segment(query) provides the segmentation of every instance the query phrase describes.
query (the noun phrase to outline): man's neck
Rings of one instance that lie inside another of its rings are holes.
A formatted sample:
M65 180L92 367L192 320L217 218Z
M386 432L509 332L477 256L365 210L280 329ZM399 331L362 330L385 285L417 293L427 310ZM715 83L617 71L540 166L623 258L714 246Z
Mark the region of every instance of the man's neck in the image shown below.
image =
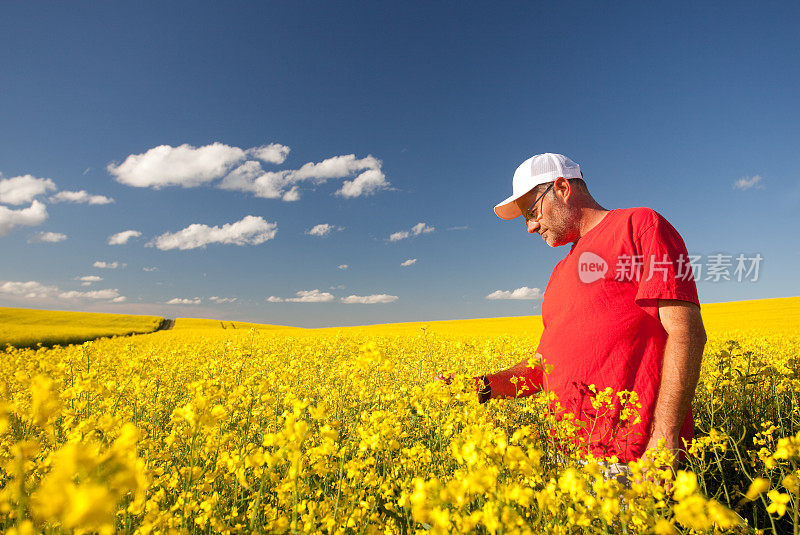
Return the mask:
M603 220L610 211L598 206L597 207L587 208L581 208L581 214L578 225L578 236L574 243L576 243Z

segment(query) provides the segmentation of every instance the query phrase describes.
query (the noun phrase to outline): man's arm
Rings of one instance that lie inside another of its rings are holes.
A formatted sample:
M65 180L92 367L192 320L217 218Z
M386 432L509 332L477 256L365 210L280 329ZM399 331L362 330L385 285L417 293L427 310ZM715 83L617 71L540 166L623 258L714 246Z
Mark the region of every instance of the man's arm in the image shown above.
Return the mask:
M542 355L537 352L532 359L526 359L512 367L493 374L486 375L485 378L488 383L491 398L512 398L529 396L541 390L543 378ZM511 379L515 377L517 378L516 382Z
M667 334L662 366L661 379L654 414L651 436L647 448L656 448L660 439L664 438L667 448L674 449L680 447L679 438L681 428L690 408L699 378L703 352L706 341L706 335L699 308L696 304L685 301L659 299L658 304L660 320Z

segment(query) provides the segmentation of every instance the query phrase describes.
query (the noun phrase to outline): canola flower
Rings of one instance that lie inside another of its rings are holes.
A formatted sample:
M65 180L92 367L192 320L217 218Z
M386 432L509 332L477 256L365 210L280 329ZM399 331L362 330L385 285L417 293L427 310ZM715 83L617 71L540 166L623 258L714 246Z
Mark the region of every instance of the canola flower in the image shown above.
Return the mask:
M536 336L445 334L418 330L400 335L380 333L184 329L48 349L6 349L0 362L0 529L8 533L492 533L790 533L797 529L800 473L800 335L793 333L711 335L693 408L698 432L677 472L668 469L673 453L661 450L632 464L628 481L605 477L606 468L616 460L592 458L576 439L576 424L568 418L554 419L548 395L478 404L472 375L505 367L530 355ZM597 407L624 405L625 418L637 419L635 393L606 391L600 384L595 389ZM455 376L450 384L431 380L441 372Z

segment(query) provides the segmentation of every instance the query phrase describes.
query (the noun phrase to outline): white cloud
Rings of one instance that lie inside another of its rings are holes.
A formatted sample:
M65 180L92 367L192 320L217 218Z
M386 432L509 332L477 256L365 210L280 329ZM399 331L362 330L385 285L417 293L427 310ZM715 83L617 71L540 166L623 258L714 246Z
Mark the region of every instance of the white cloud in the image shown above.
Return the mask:
M277 199L290 194L290 180L287 178L289 171L267 172L263 170L260 163L255 161L246 161L225 176L218 186L222 189L247 192L261 198Z
M407 231L397 231L399 232L392 233L389 237L389 241L399 241L408 238L411 234Z
M141 154L131 154L120 164L112 162L106 168L119 182L132 186L159 188L169 186L195 187L207 184L219 179L218 188L246 192L262 198L279 199L289 202L300 199L300 183L321 184L331 179L349 178L355 176L352 180L346 180L336 194L348 199L373 194L379 190L388 188L390 184L381 170L382 162L371 155L359 159L353 154L335 156L319 162L309 162L295 170L265 171L259 161L272 164L283 164L290 151L290 147L276 143L245 149L217 142L199 147L186 144L175 147L166 144L152 148Z
M281 164L285 161L290 151L290 147L281 144L273 143L268 145L251 148L246 151L246 155L268 163Z
M299 200L300 198L299 190L298 186L292 186L290 189L282 194L281 199L285 202L294 202Z
M398 300L398 296L383 294L371 294L373 295L362 296L352 295L341 298L341 303L358 304L376 304L391 303Z
M89 275L87 276L83 276L78 278L79 281L91 283L92 282L98 282L103 280L103 278L99 276L93 275Z
M16 205L32 202L29 208L14 210L0 205L0 237L11 231L14 227L23 225L30 226L38 225L45 221L48 216L46 206L33 198L56 189L55 183L49 179L32 177L32 175L25 175L0 180L0 202ZM66 191L57 193L49 198L53 202L65 201L78 202L87 202L93 204L105 204L114 200L103 196L95 195L90 195L84 191L78 192L70 192ZM28 238L29 243L40 242L55 242L67 239L65 235L57 233L39 233Z
M312 290L303 290L296 292L295 297L287 298L282 298L275 296L271 296L267 298L267 302L287 302L310 303L329 302L334 300L334 296L330 293L322 291L318 289Z
M327 292L323 292L318 289L313 289L315 290L301 291L296 292L296 297L286 299L287 302L314 303L321 302L329 302L334 300L334 296Z
M744 191L754 188L757 189L763 189L763 179L760 175L756 175L752 177L743 177L735 181L732 188Z
M119 302L125 298L119 295L118 289L109 289L86 291L62 291L56 286L48 286L36 281L0 281L0 293L27 298L43 298L50 297L64 299L114 300L115 302Z
M334 227L326 222L322 224L318 224L306 231L306 234L314 236L324 236L328 234L332 231Z
M446 230L451 231L459 231L468 230L468 226L464 225L462 226L455 226L447 228Z
M166 302L166 304L180 304L193 305L197 305L201 304L201 300L198 296L194 298L173 298Z
M4 206L0 206L0 237L5 235L18 226L34 226L42 224L48 217L46 206L38 200L34 200L29 208L13 210Z
M267 172L263 170L259 162L247 161L226 175L218 185L221 189L251 193L257 197L271 199L277 199L288 193L290 185L287 175L288 171Z
M343 227L337 226L332 225L327 223L322 223L324 224L319 224L306 231L306 234L320 237L325 236L333 231L340 231L344 229Z
M26 204L30 202L37 196L56 189L56 185L52 180L44 178L37 178L27 173L26 175L13 177L6 179L0 179L0 203L16 205Z
M259 163L254 161L246 161L225 176L218 187L228 190L248 192L262 198L279 199L286 201L295 201L300 199L300 184L307 182L313 185L322 184L331 179L346 178L356 173L360 173L353 181L346 181L336 194L349 198L367 195L388 187L389 183L381 171L382 162L371 155L358 160L354 154L331 157L318 163L308 162L296 170L264 171Z
M416 236L425 233L430 233L434 231L435 227L428 226L426 223L420 222L412 227L412 233Z
M389 236L389 241L399 241L408 238L412 236L416 236L433 232L435 229L435 227L430 226L423 222L420 222L415 225L408 231L400 231L393 233Z
M245 149L216 142L208 145L197 147L187 144L175 147L168 145L157 146L141 154L131 154L120 164L112 162L106 168L121 183L136 187L150 187L157 189L168 186L194 187L209 183L224 176L233 168L251 157L268 163L283 164L291 148L277 143ZM253 164L260 170L260 163L248 160L247 164Z
M232 303L236 301L238 299L235 297L226 297L212 296L208 299L214 302L222 304L223 303Z
M156 267L146 267L148 266L141 268L146 272L154 272L158 270L158 268Z
M486 299L493 300L534 300L542 298L542 291L538 288L530 288L525 286L511 291L507 291L497 290L486 296Z
M109 236L108 241L108 245L116 245L125 244L132 238L139 237L143 234L139 231L135 230L126 230Z
M55 243L63 241L67 239L66 235L62 233L50 232L45 232L43 231L30 235L27 240L28 243Z
M207 245L217 243L239 245L258 245L274 238L277 233L277 223L268 222L261 217L249 215L239 221L218 226L211 226L195 223L175 233L164 233L146 245L156 247L161 250L170 250L174 249L185 250L203 248Z
M344 181L343 186L334 194L347 198L355 198L363 195L364 196L372 195L378 191L388 188L389 184L383 172L379 169L371 169L363 172L351 181Z
M107 166L108 172L114 176L118 182L135 187L152 187L156 189L167 186L193 187L208 183L223 176L231 167L245 159L246 153L243 149L216 142L211 144L199 147L186 144L175 147L168 145L157 146L141 154L131 154L121 164L111 163Z
M100 205L109 204L115 202L113 198L108 197L101 195L92 195L83 189L79 191L61 191L53 195L49 198L51 202L57 203L60 202L83 203L94 205Z
M381 169L382 162L370 155L362 159L356 159L355 154L349 154L326 159L321 162L317 163L310 162L303 165L300 169L290 172L293 181L303 181L308 180L318 183L323 183L329 179L346 177L353 173L369 169Z
M117 299L120 297L118 289L105 289L103 290L81 291L68 291L59 293L58 296L63 299Z
M119 296L112 299L112 302L118 303L121 302L125 302L127 299L127 297L123 296Z
M417 259L415 258L413 259L408 259L401 263L401 266L406 267L410 266L416 263L417 261Z
M93 264L93 267L103 269L112 269L123 268L128 264L116 262L95 261Z
M30 298L48 297L60 291L56 286L48 286L36 281L0 281L0 293Z
M345 270L349 268L349 265L345 264L340 264L340 265L336 267L341 270Z

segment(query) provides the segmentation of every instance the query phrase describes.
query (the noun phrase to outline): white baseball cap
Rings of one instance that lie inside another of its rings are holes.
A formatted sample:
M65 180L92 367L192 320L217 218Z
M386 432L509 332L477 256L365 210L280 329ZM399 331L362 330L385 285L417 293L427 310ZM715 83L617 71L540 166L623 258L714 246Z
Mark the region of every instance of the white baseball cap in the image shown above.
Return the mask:
M522 214L520 208L516 205L515 201L530 191L538 185L552 182L561 177L567 179L583 177L579 165L564 155L551 153L544 153L533 156L522 163L516 170L513 177L512 188L513 194L509 197L494 207L494 211L500 218L508 220L518 217Z

